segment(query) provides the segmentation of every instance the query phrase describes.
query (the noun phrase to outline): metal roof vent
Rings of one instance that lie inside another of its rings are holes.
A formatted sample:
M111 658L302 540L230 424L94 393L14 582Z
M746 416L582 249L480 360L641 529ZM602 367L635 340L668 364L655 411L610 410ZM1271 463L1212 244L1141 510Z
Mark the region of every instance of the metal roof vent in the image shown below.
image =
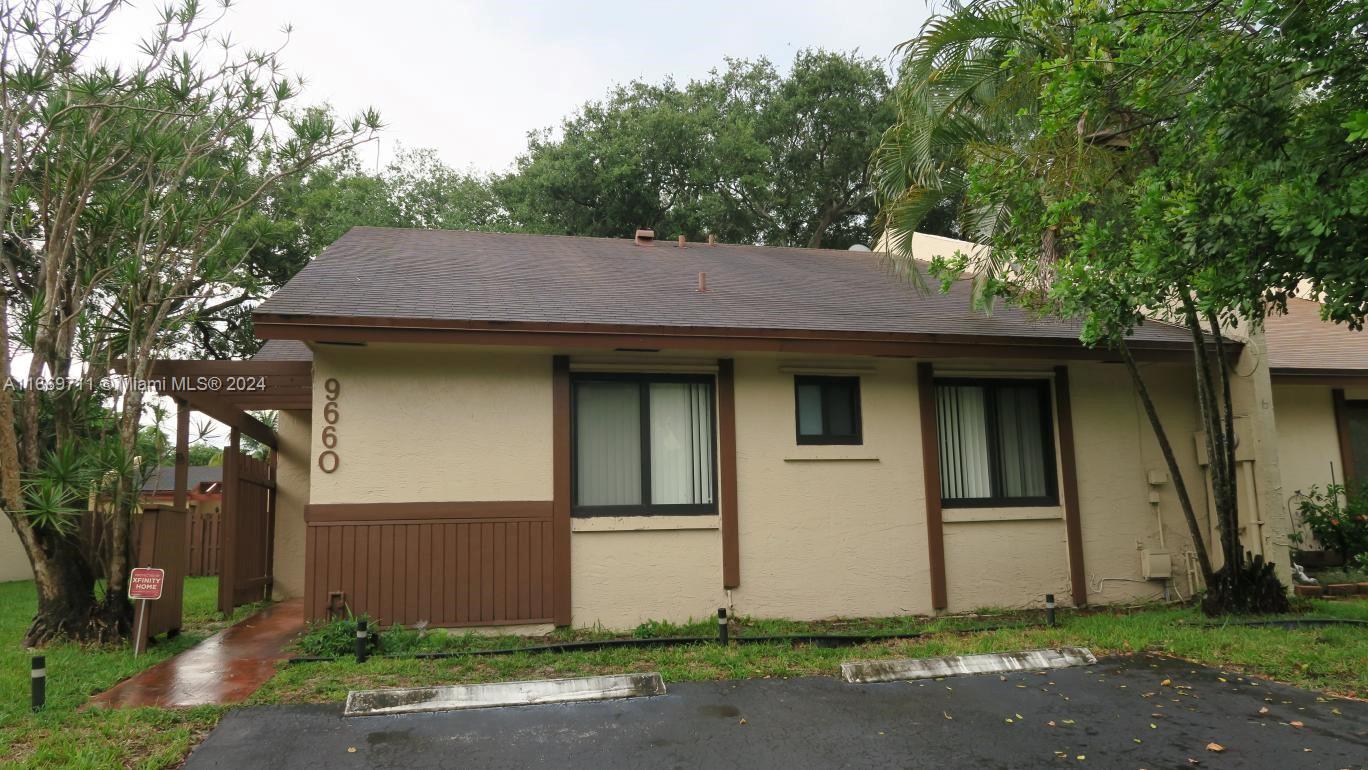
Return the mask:
M638 229L635 233L635 244L639 246L649 246L653 244L655 234L653 230L649 229Z

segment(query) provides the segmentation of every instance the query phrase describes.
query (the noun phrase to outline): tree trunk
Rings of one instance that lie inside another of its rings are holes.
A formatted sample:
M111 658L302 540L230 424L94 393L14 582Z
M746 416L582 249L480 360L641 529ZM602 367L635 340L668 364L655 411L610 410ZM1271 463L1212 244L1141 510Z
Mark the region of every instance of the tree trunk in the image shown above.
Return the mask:
M1127 345L1123 342L1118 346L1131 377L1133 384L1141 401L1163 455L1189 529L1204 582L1210 586L1214 578L1214 573L1202 533L1201 527L1172 447L1140 371Z
M118 641L128 633L129 621L117 613L111 614L95 597L95 574L82 552L75 535L62 536L49 532L35 533L38 547L30 552L38 595L38 611L24 638L25 646L39 646L57 639L96 643L108 643Z

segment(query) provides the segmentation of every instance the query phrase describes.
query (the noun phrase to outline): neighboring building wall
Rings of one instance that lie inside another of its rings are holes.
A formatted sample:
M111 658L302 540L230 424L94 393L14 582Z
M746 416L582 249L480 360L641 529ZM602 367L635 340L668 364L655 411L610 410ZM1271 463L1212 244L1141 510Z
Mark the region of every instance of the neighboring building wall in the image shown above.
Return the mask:
M31 580L33 576L32 568L18 536L7 517L0 517L0 582L18 580Z
M278 413L277 432L278 443L275 535L273 557L273 573L274 577L273 598L277 600L302 596L304 591L305 535L304 506L309 502L311 461L310 452L311 413L307 411L282 411Z
M1314 485L1323 489L1332 482L1342 484L1345 480L1333 403L1332 388L1324 385L1304 385L1276 383L1273 388L1283 489L1288 498L1307 491ZM1368 387L1346 389L1346 398L1368 400Z

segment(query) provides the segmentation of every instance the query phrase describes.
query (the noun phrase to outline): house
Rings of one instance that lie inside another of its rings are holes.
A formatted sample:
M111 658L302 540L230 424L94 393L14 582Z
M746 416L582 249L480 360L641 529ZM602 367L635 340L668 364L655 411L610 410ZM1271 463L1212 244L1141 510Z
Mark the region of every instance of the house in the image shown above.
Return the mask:
M186 390L171 395L275 446L274 469L239 487L226 475L226 492L269 486L274 496L243 537L272 532L246 594L268 584L277 597L303 595L310 618L345 608L382 621L454 627L567 625L629 628L645 621L702 619L724 606L744 615L806 619L1040 606L1046 594L1077 605L1187 596L1198 587L1189 529L1126 370L1110 353L1081 346L1075 323L1038 319L1006 306L987 316L971 311L967 285L927 294L888 273L879 254L661 241L644 232L633 240L356 227L255 311L255 332L268 342L252 362L204 362L220 373L262 378L261 392L208 397ZM1239 346L1234 392L1241 425L1241 521L1246 547L1283 563L1290 517L1282 502L1267 353L1256 338ZM1190 488L1201 489L1203 474L1187 332L1151 321L1131 338ZM281 408L274 434L244 415L247 408ZM965 244L927 236L913 249L951 251ZM191 371L197 362L171 362L162 372ZM1200 517L1210 520L1208 503L1195 494Z
M1272 380L1283 488L1292 509L1299 495L1314 486L1324 489L1329 483L1368 483L1368 333L1321 320L1319 303L1305 299L1289 299L1286 314L1270 316L1265 323L1268 349L1268 365Z

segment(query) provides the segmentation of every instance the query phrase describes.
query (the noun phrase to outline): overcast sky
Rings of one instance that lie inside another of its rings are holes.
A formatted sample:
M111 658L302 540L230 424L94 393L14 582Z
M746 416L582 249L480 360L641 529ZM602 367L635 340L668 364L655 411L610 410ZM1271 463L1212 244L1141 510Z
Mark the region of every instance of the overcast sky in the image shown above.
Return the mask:
M435 147L447 164L489 171L504 170L524 147L527 131L554 125L584 101L602 97L612 84L640 78L656 81L671 75L681 81L703 76L727 57L768 58L785 69L797 50L810 47L859 52L886 60L895 44L914 36L930 10L926 0L781 1L613 2L445 0L237 0L223 24L239 42L262 47L279 45L285 24L294 26L282 59L291 72L305 76L309 101L326 101L345 114L373 105L387 124L380 151L387 157L395 144ZM122 12L97 51L128 51L148 29L152 11L164 0L136 0L137 9Z

